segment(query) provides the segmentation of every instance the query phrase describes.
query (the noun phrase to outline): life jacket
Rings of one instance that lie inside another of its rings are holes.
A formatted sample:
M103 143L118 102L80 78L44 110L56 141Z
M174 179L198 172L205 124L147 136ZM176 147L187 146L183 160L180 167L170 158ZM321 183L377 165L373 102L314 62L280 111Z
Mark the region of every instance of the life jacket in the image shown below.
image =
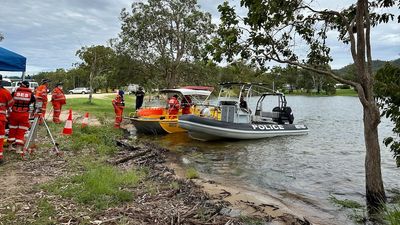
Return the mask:
M183 97L181 104L182 102L182 114L189 114L191 113L191 109L192 101L190 97L188 96L184 96L184 99Z
M14 93L13 100L14 98L14 105L12 106L12 110L16 112L28 112L30 108L29 107L30 103L31 105L32 93L31 89L23 87L19 87Z

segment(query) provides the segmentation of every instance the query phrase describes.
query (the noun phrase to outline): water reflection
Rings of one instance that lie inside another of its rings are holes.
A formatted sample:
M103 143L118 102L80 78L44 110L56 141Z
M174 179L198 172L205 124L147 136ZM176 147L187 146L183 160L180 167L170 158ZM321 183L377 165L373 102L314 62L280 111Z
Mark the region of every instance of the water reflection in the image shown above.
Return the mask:
M229 179L236 183L261 189L272 190L274 194L300 207L308 207L317 209L313 213L325 212L324 217L347 223L352 223L346 219L346 212L333 205L328 199L330 195L335 195L342 199L352 199L364 204L364 164L365 150L363 136L362 109L357 97L316 97L288 96L288 105L292 107L295 117L295 123L305 123L309 128L309 134L305 136L281 137L267 139L247 141L235 141L203 142L192 140L185 133L160 136L155 138L159 143L181 154L185 157L204 173ZM399 188L400 175L388 149L382 145L382 167L384 180L386 189ZM390 136L392 126L390 121L384 120L380 126L380 137ZM144 138L150 138L154 141L154 137L140 137Z

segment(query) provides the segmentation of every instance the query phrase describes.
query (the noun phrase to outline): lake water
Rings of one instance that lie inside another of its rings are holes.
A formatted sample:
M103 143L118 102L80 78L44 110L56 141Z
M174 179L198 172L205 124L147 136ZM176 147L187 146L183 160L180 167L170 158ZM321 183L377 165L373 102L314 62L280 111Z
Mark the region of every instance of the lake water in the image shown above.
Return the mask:
M364 171L364 161L365 153L362 118L362 107L357 97L319 97L287 96L288 106L291 106L295 117L295 123L308 125L310 134L302 136L293 136L247 141L236 141L202 142L189 139L185 133L160 136L155 138L160 144L176 151L183 160L195 167L202 173L219 180L278 197L288 204L307 214L316 221L323 221L327 224L352 224L348 216L352 211L342 209L331 202L328 198L332 195L339 199L348 199L355 200L364 205L365 200ZM396 168L391 152L382 144L381 152L383 176L386 189L399 189L400 170ZM383 120L379 128L381 139L391 135L392 124L387 120ZM153 139L155 137L141 137Z

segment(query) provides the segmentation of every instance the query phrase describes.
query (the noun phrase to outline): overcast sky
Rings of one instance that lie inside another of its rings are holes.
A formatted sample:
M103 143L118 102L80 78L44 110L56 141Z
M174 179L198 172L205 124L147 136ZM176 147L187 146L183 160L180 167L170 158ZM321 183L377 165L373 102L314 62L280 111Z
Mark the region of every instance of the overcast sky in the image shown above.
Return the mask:
M42 0L38 1L16 0L1 0L0 15L0 31L5 37L0 46L16 52L27 57L27 74L33 74L42 71L51 71L57 68L71 68L73 63L80 61L74 54L81 46L105 44L111 38L116 38L120 30L119 14L122 8L129 8L133 0ZM400 58L400 24L392 23L372 29L373 59L392 60ZM334 39L330 39L333 59L332 68L339 68L351 63L348 47L339 43ZM212 14L214 23L218 23L219 19L217 7L224 0L198 0L201 9ZM339 0L331 1L321 0L314 3L321 8L340 9L349 2L355 2L348 0ZM244 12L244 10L238 7L239 11ZM238 0L233 0L233 5Z

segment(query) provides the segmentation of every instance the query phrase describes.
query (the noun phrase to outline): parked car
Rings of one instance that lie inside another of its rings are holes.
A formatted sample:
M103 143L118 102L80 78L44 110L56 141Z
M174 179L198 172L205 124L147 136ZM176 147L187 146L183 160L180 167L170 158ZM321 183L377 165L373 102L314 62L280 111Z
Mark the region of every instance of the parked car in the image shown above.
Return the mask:
M12 92L12 84L11 80L7 78L3 78L1 82L1 86L2 86L9 91Z
M70 89L68 93L71 94L85 94L90 93L90 92L89 88L82 87L79 87L75 88L71 90Z

